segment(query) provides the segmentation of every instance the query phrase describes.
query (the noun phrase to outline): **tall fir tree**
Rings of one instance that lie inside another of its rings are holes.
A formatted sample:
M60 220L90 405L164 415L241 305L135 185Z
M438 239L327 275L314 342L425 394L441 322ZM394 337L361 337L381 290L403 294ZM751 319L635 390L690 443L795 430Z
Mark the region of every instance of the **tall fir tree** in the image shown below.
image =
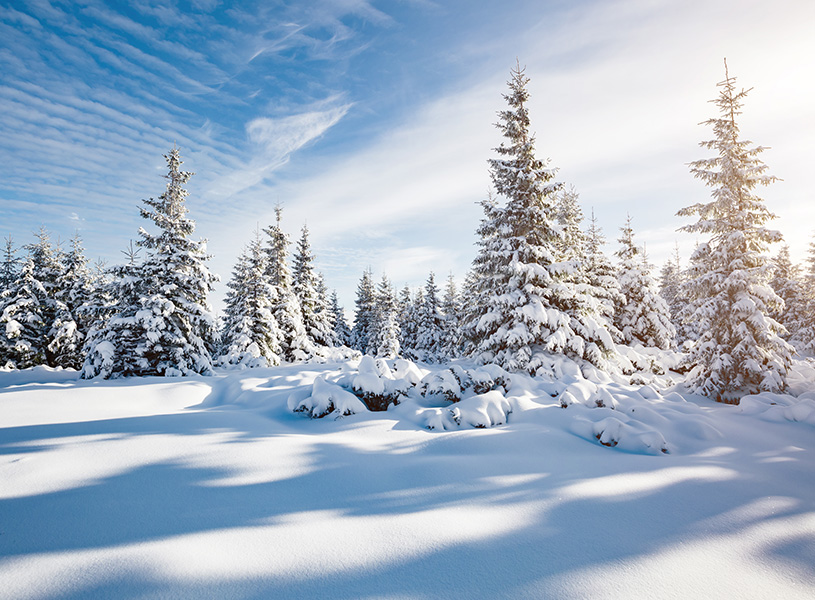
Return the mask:
M304 224L294 257L293 276L293 289L300 306L306 334L314 346L332 347L334 343L332 326L326 306L327 300L320 291L320 278L314 267L315 256L311 253L308 228Z
M658 293L656 282L650 274L651 267L647 260L644 250L635 245L630 215L621 229L620 248L616 254L619 258L618 277L621 292L627 301L615 313L615 325L622 333L624 342L629 345L640 344L666 350L674 344L675 330L670 318L670 311L666 302Z
M376 294L371 270L369 268L364 271L357 288L356 308L353 328L351 334L351 347L365 354L376 355L377 349L373 343L373 339L376 322Z
M283 359L290 362L307 360L314 355L315 347L307 334L299 301L294 292L291 272L287 263L289 238L282 228L282 207L278 205L275 210L276 216L276 223L265 230L267 237L267 277L274 290L274 304L273 313L281 333L280 345Z
M141 228L139 245L148 251L139 273L146 281L146 295L139 316L146 335L139 356L144 358L147 373L158 375L187 375L195 373L208 374L212 372L212 361L208 344L214 337L215 326L207 296L217 279L207 268L206 263L210 257L206 252L206 241L191 240L195 227L194 221L186 217L188 210L185 203L188 192L183 187L194 173L179 170L182 164L178 148L174 146L165 157L168 167L166 191L157 199L150 198L143 201L146 206L140 209L142 217L151 221L160 231L154 235Z
M144 200L140 212L142 217L152 222L158 230L155 235L140 227L138 245L147 251L142 264L126 265L118 272L117 311L110 319L105 334L94 336L96 344L89 351L83 369L83 377L138 375L174 376L196 374L210 374L212 370L211 343L215 336L214 322L208 302L208 295L217 279L207 268L206 242L191 239L196 224L186 216L188 212L185 202L188 193L183 187L194 173L180 170L182 163L178 148L174 146L164 157L168 168L166 190L161 196Z
M694 319L701 324L701 335L690 352L688 383L692 391L725 402L737 402L741 396L762 391L778 392L785 390L793 349L779 336L784 329L769 315L780 308L781 300L768 284L774 266L767 253L769 244L780 241L781 233L763 227L774 216L754 192L755 186L771 184L776 178L766 174L767 166L758 158L764 147L751 147L752 142L739 139L739 129L736 120L749 90L736 91L735 78L730 77L725 63L725 80L719 83L720 93L715 101L720 116L705 121L713 130L715 139L699 144L704 148L715 151L716 157L691 162L691 173L713 189L711 202L695 204L680 211L679 216L699 216L698 221L681 229L710 237L694 254L694 275L682 289L695 304Z
M613 342L607 330L595 322L580 323L567 313L565 308L574 302L575 290L562 283L569 268L558 262L556 257L561 238L557 217L557 194L562 185L554 181L555 171L535 156L535 140L529 129L527 77L519 66L512 71L508 94L503 95L510 108L500 112L497 126L506 140L495 150L500 158L490 159L490 173L495 192L506 200L505 207L489 200L483 203L485 218L479 228L480 252L473 265L478 281L476 303L482 311L473 328L478 338L477 353L482 361L494 362L508 369L533 372L549 363L546 353L562 353L578 358L585 358L600 366L605 366L605 354L613 351Z

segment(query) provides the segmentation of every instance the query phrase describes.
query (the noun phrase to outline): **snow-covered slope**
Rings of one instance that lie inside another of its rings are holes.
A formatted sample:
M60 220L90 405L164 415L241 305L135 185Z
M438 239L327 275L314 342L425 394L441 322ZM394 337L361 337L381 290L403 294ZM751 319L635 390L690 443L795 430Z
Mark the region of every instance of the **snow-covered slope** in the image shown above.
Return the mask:
M0 374L0 598L757 598L811 599L815 594L815 431L812 409L815 387L805 364L798 369L794 397L761 395L738 406L721 405L674 390L584 380L578 372L561 372L557 381L514 376L486 387L460 389L457 404L444 399L452 380L441 369L401 364L377 375L403 386L402 403L386 412L371 413L341 393L360 376L356 365L336 363L224 372L215 377L78 382L74 373L44 369ZM324 409L330 400L343 408L318 419L291 409L310 398ZM364 368L360 386L377 386ZM487 377L464 365L481 384Z

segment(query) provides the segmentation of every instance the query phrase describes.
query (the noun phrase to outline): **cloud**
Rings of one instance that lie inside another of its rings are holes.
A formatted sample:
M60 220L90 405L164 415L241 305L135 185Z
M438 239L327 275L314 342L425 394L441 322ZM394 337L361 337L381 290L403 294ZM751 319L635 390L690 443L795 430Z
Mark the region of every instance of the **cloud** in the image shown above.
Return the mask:
M348 104L323 111L315 111L274 119L265 117L252 120L246 127L247 137L254 147L251 157L244 166L231 170L208 185L206 191L209 196L216 200L240 195L244 190L254 187L289 161L291 155L322 135L339 121L350 109L351 105Z
M350 109L351 105L347 104L329 110L309 112L281 118L257 118L247 124L246 129L250 140L260 147L262 153L272 162L282 161L311 141L319 137L340 120Z

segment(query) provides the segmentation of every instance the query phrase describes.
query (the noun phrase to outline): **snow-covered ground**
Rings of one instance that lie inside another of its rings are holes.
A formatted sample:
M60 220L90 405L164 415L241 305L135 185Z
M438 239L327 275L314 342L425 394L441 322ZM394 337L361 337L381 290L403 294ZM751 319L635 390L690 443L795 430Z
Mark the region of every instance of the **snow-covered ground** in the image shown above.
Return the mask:
M557 382L469 370L468 379L488 385L459 391L463 399L453 405L442 396L454 386L450 371L431 373L404 363L385 375L339 363L224 372L215 377L77 382L75 373L42 369L0 373L0 598L464 598L754 598L813 599L815 584L815 370L799 362L791 396L757 395L736 406L718 404L668 388L591 382L574 372L560 372ZM388 412L367 413L347 390L355 388L400 388L409 395Z

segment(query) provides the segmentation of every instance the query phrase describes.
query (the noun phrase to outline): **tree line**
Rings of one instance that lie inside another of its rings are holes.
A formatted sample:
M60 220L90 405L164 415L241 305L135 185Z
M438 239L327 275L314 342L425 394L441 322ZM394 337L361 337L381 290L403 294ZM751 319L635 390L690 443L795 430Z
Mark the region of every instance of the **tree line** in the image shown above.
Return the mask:
M740 139L736 120L748 90L738 90L726 69L716 102L720 115L707 121L715 138L700 144L716 156L691 163L691 173L712 188L711 201L684 208L678 215L699 219L681 229L704 236L685 267L677 254L663 266L658 283L643 247L635 243L631 217L622 225L615 265L604 253L605 240L592 212L586 228L577 191L556 181L557 170L537 157L527 106L529 81L520 65L512 71L497 125L504 139L489 164L493 192L482 203L484 216L478 229L478 252L460 290L450 274L442 297L432 272L421 289L396 292L385 273L377 285L369 268L358 285L353 327L349 327L335 292L329 294L323 276L316 270L306 225L290 258L290 239L282 228L282 208L276 208L276 222L256 233L239 255L229 281L224 316L216 323L207 300L216 278L207 268L206 240L193 241L194 221L187 217L185 184L193 174L182 170L178 148L167 153L167 186L160 198L144 200L141 216L154 224L157 234L140 227L138 243L127 250L124 265L90 267L77 235L65 251L42 229L20 258L12 239L7 237L0 272L0 363L12 369L44 364L78 369L84 378L121 376L209 374L216 365L250 367L350 356L351 349L369 355L441 362L463 356L533 374L547 371L552 354L563 354L602 370L626 370L626 361L617 350L619 344L683 351L679 369L685 371L691 390L725 402L759 390L784 391L793 353L815 351L815 243L811 245L808 270L792 264L786 246L774 260L768 254L770 245L782 240L781 234L764 226L774 217L753 190L774 180L758 156L763 149Z

